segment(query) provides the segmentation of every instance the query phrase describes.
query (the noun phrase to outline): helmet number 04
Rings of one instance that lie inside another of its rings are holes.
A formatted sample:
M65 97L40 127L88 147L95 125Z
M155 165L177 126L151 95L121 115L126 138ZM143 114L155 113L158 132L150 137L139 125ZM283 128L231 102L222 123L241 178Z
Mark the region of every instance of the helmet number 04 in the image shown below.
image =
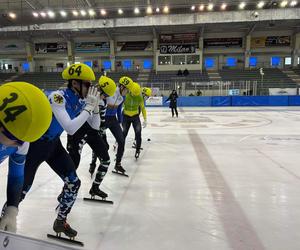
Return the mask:
M7 98L7 97L3 99L3 103L0 106L0 111L3 111L3 109L6 116L4 119L4 122L7 123L10 121L12 121L16 120L16 117L20 114L27 110L27 107L24 105L20 105L9 107L7 107L8 104L13 102L17 100L18 99L18 95L15 93L10 93L11 98Z
M77 73L77 76L80 76L82 71L81 70L81 66L77 66L76 68L76 65L74 65L70 67L68 71L69 74L72 75L75 73Z

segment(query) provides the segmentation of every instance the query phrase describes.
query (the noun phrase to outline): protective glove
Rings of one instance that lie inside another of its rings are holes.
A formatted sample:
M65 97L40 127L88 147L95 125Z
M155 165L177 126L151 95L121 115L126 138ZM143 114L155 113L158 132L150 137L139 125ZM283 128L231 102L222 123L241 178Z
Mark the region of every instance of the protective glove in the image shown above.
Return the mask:
M142 125L143 128L146 128L147 125L147 121L144 121Z
M14 206L7 206L5 210L3 215L1 218L0 225L0 229L5 231L9 231L15 233L16 233L16 228L17 230L16 224L16 220L18 212L18 208Z
M88 91L88 93L86 99L86 105L84 109L85 110L91 114L98 105L98 101L100 97L99 93L96 87L92 86L91 86Z
M98 103L93 111L94 114L99 114L100 108L99 110L99 105Z

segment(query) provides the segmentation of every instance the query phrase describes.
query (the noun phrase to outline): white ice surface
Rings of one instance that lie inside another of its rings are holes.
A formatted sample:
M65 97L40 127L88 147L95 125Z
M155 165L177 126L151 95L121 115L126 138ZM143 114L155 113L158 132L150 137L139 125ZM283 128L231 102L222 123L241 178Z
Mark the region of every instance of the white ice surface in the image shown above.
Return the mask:
M131 147L134 138L132 127L128 136L123 164L131 178L120 177L111 173L114 163L114 152L110 149L112 163L101 187L115 203L113 205L84 202L82 198L86 196L92 183L88 171L92 153L88 145L84 148L78 174L82 182L77 200L68 218L69 224L80 232L77 238L85 243L85 249L122 250L200 250L229 250L267 249L274 250L296 250L300 249L300 127L300 108L294 107L266 107L248 108L189 108L179 109L179 118L172 118L168 108L148 108L148 126L143 132L143 150L138 161L134 160L134 151ZM28 236L47 240L46 233L52 233L52 225L56 215L54 210L57 204L56 198L62 187L62 182L44 162L39 168L31 191L21 204L18 219L18 233ZM5 201L7 160L0 167L1 190L0 205ZM108 134L111 146L114 140L109 132ZM61 140L66 143L66 137L64 133Z

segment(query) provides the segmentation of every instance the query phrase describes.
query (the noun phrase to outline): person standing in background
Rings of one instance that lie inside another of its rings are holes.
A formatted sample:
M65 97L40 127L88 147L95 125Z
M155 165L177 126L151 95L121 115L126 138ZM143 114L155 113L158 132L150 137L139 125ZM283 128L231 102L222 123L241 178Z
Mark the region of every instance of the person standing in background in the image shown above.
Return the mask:
M171 107L172 117L174 117L174 110L177 118L178 118L177 103L178 94L177 94L176 90L173 90L170 95L167 99L166 102L169 101L170 101L169 106L170 109Z

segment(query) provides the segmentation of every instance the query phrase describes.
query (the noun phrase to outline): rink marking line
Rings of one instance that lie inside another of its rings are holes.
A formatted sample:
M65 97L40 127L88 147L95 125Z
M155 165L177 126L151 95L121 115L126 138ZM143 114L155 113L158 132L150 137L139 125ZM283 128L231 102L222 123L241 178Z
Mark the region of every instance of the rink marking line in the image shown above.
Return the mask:
M233 250L249 249L264 250L265 248L257 234L240 205L239 204L229 186L211 157L206 147L197 132L193 130L189 130L189 136L199 163L199 167L201 168L211 194L222 225L229 244ZM225 197L220 202L220 196Z
M276 161L272 158L266 154L264 153L260 150L256 148L254 148L258 153L262 155L269 160L274 164L280 168L281 169L285 171L285 172L299 180L300 180L300 176L299 176L290 170L288 169L284 166L278 162Z
M94 249L100 249L100 247L105 239L106 235L110 228L122 203L123 199L124 200L130 186L134 179L143 159L144 154L149 150L150 146L151 145L147 146L144 146L143 153L142 157L141 157L136 161L135 157L132 161L127 161L127 163L128 163L132 162L133 164L131 165L136 165L135 169L130 173L128 173L129 175L129 180L124 191L121 195L119 200L118 201L114 201L114 204L118 204L117 205L113 212L105 230L103 232L99 232L102 234L102 238L99 241L99 242ZM127 180L128 180L128 178L124 179ZM151 133L150 135L147 135L150 137ZM125 154L123 157L124 158Z

